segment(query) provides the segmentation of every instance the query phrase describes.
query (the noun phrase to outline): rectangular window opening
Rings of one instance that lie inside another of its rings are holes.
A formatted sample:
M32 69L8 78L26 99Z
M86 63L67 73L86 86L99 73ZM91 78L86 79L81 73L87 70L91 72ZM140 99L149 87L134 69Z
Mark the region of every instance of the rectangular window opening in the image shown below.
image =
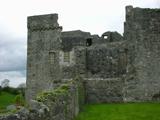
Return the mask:
M51 64L54 64L56 60L55 53L56 52L49 52L49 60Z
M64 52L64 62L68 62L69 64L70 60L70 52Z

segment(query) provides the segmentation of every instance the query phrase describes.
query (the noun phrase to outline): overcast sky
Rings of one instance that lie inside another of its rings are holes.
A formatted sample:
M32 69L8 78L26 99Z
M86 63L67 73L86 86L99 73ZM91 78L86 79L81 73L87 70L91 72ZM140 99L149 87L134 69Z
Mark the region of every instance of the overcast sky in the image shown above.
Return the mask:
M59 15L59 23L63 28L64 31L71 30L76 30L78 29L100 35L104 32L109 30L112 31L117 31L123 34L123 23L125 20L125 5L132 5L135 7L160 8L160 0L0 0L0 59L0 82L4 79L10 79L10 86L16 86L23 82L25 82L26 78L26 65L27 33L27 16L43 14L58 13Z

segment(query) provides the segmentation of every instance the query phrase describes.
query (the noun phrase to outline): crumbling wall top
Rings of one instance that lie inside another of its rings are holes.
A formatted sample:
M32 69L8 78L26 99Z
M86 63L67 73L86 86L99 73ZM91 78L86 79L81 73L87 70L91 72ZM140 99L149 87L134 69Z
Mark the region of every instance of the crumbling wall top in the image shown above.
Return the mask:
M129 20L135 20L139 19L137 20L142 19L151 19L149 18L156 17L157 15L157 19L159 17L160 9L156 8L152 9L154 8L143 8L135 7L135 8L132 6L126 6L126 21Z
M85 38L90 37L91 34L89 32L85 32L80 30L76 30L72 31L66 31L62 32L62 37L87 37Z
M61 29L63 28L59 27L58 20L58 14L48 14L46 15L31 16L27 18L28 22L27 26L29 30L34 30L32 31L41 30L47 30L45 29L49 30L52 29L61 28Z
M123 39L123 37L117 32L113 32L107 31L109 32L106 32L102 34L102 38L103 38L108 42L113 42L122 41Z

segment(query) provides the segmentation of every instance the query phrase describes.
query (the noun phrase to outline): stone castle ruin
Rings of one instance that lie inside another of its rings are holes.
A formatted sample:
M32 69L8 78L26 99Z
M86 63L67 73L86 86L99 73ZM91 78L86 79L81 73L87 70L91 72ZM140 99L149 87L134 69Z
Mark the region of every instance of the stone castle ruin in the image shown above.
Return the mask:
M159 100L160 98L160 27L160 9L150 9L134 8L131 6L126 6L126 20L124 23L124 33L122 37L118 32L104 32L100 38L98 35L92 35L88 32L84 32L79 30L73 31L62 32L62 27L57 23L58 18L58 14L52 14L28 17L28 42L27 75L27 86L26 95L27 101L34 99L37 94L45 90L45 91L56 88L62 83L75 78L77 76L81 76L85 91L85 102L88 103L115 102L137 102Z
M126 20L124 23L124 32L123 36L116 32L104 32L100 38L98 35L92 35L88 32L84 32L79 30L74 31L62 32L62 27L57 23L58 15L54 14L35 16L28 17L28 37L27 70L27 78L26 99L29 105L29 108L21 108L17 113L4 116L0 116L0 120L73 120L77 115L81 109L81 106L86 103L99 103L122 102L137 102L156 101L160 101L160 9L150 9L134 8L131 6L126 6Z

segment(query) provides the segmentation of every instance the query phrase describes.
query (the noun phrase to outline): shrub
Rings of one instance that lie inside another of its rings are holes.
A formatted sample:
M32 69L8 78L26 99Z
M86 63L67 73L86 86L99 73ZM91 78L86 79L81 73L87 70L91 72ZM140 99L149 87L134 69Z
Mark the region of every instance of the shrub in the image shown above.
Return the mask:
M17 94L14 101L17 106L24 106L25 105L25 101L23 95L22 94L18 94L18 96Z

